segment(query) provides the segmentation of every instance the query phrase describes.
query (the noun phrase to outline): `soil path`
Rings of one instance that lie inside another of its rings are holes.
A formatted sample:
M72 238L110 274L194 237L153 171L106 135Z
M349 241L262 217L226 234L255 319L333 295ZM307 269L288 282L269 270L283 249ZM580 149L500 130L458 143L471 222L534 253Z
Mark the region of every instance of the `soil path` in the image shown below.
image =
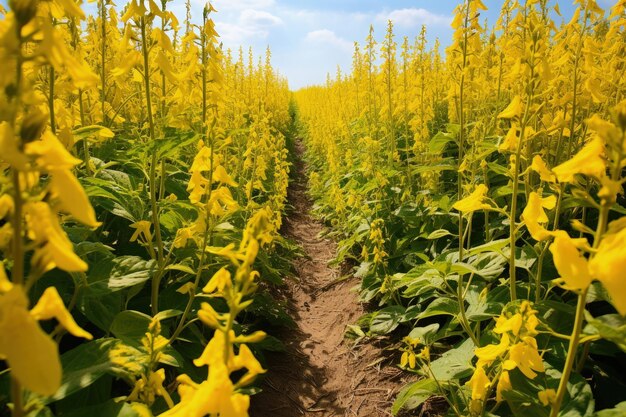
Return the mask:
M285 221L284 233L302 246L305 256L295 261L297 281L288 283L284 296L289 311L298 326L294 329L283 330L278 336L286 346L286 352L272 354L267 358L269 370L262 384L263 392L252 397L251 417L375 417L390 416L390 406L400 386L401 373L386 359L381 350L370 341L359 346L344 338L346 325L354 323L364 310L352 288L358 284L357 278L341 279L341 270L327 265L335 256L337 246L333 241L319 237L325 226L308 214L312 204L306 195L306 170L301 158L303 146L299 141L296 146L298 158L295 165L295 175L289 190L289 199L295 210Z

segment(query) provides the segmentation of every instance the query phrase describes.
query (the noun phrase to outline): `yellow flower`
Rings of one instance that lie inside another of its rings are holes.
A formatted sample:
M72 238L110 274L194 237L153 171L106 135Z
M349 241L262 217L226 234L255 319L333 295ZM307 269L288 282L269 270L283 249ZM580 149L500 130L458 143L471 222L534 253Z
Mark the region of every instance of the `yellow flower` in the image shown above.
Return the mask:
M88 267L86 263L79 258L73 251L73 245L61 227L59 223L57 214L52 212L48 204L41 202L27 203L24 208L29 237L39 245L35 250L33 258L33 264L37 265L44 270L48 270L56 267L69 272L82 272L87 271Z
M5 268L3 263L0 262L0 293L5 293L10 291L13 287L12 283L9 280L6 274Z
M210 294L216 291L221 292L226 288L230 288L232 285L232 281L230 272L224 267L223 267L215 273L203 289L203 292Z
M159 417L204 417L208 415L218 415L222 417L248 417L249 397L235 392L226 367L222 364L217 364L209 368L208 378L200 384L195 384L186 374L176 379L180 382L179 391L181 402L169 410L159 415Z
M222 186L212 191L208 202L206 206L211 215L218 216L222 216L226 214L233 213L238 208L238 204L233 198L230 190L226 187Z
M526 207L522 213L521 218L525 223L528 230L531 235L535 240L540 241L547 239L554 234L544 228L541 224L545 224L549 221L544 209L553 209L556 203L556 199L554 195L544 198L540 197L538 193L534 192L531 192Z
M142 241L139 243L148 243L152 242L153 237L150 228L151 230L152 223L146 220L142 220L137 222L130 225L130 227L136 229L130 239L130 242L135 242L141 235Z
M470 406L473 414L479 414L481 410L491 383L482 365L478 365L470 380L465 384L471 387L471 396L472 402Z
M48 287L44 292L36 304L29 313L37 320L46 320L54 318L71 334L77 337L81 337L90 340L94 337L91 334L80 327L75 321L70 313L66 308L62 300L55 287Z
M476 348L474 352L479 360L479 364L489 365L496 359L502 355L507 351L510 342L507 333L503 333L499 344L491 344L480 348Z
M519 139L518 133L519 129L517 125L513 125L509 130L505 137L503 141L498 147L498 151L502 152L507 151L515 152L517 150Z
M10 125L6 122L0 122L0 159L8 163L15 168L19 170L26 170L28 163L27 157L22 153L18 147L18 142Z
M499 402L504 399L502 395L503 391L507 391L512 389L512 385L510 380L509 371L502 371L497 383L496 390L496 401Z
M84 190L74 175L67 169L55 170L51 172L50 188L52 193L60 202L60 209L70 214L80 222L90 227L97 227L102 224L96 220L95 212Z
M181 248L186 246L187 241L194 237L193 228L191 227L187 227L185 228L181 228L177 230L175 238L173 244L174 248Z
M520 332L521 327L523 323L523 319L521 314L517 313L512 316L512 317L507 319L506 317L502 315L498 317L494 331L496 333L503 334L509 331L513 333L513 335L518 336Z
M589 269L592 276L601 282L611 296L613 304L621 315L626 315L626 282L622 273L626 270L626 227L618 232L605 235L600 243L596 254L589 263Z
M14 286L10 291L0 297L0 355L5 358L11 370L11 374L27 389L42 395L53 395L60 386L62 373L57 346L49 335L43 332L36 320L27 310L28 302L21 286Z
M400 366L403 367L407 367L407 364L409 368L414 369L416 365L416 356L414 352L409 351L405 351L401 356Z
M12 214L14 209L14 202L12 197L8 194L3 194L0 198L0 219L3 219L8 215Z
M537 376L537 372L544 372L545 370L541 356L539 355L537 345L535 339L531 337L524 337L522 342L517 343L510 348L508 359L503 364L503 369L509 371L518 368L528 379L533 379Z
M220 182L223 184L234 186L237 186L237 183L231 178L222 165L218 165L213 171L212 176L212 180L215 182Z
M502 112L498 114L497 118L504 118L509 119L521 116L522 110L522 102L520 96L516 95L511 102Z
M535 155L532 161L531 168L533 170L539 174L542 181L549 182L555 182L556 178L554 174L548 169L546 164L543 160L540 155Z
M212 306L208 303L201 303L201 310L198 311L198 318L210 327L213 328L217 328L221 326L220 321L224 319L224 315L216 312Z
M479 184L476 188L469 196L456 202L453 206L454 209L461 212L467 213L479 210L488 209L492 208L489 204L483 203L486 194L488 190L487 186L483 184Z
M40 168L48 171L59 170L65 170L70 169L82 162L81 160L76 158L70 154L56 136L49 131L45 131L40 140L34 141L26 144L25 148L26 154L36 157L36 163Z
M245 368L249 371L241 377L237 384L238 387L246 386L252 382L256 376L266 372L248 347L244 344L240 345L238 355L233 360L233 365L230 372Z
M554 264L561 277L565 282L568 288L579 290L587 288L590 284L592 280L586 258L580 253L575 243L565 232L557 235L554 241L550 247L550 250L553 255Z
M575 174L583 174L602 178L606 172L606 161L603 156L605 151L604 141L598 136L588 143L575 155L569 160L559 165L552 170L559 182L573 182Z
M554 389L547 389L538 392L538 397L543 406L547 406L553 403L556 399L556 393Z

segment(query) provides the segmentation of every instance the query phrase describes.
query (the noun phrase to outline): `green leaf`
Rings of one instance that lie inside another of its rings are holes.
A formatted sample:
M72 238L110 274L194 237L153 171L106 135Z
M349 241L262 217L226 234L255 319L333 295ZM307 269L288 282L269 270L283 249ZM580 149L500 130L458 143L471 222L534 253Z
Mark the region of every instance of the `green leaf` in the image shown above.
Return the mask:
M618 404L614 408L600 411L595 413L593 417L622 417L626 416L626 401Z
M114 318L122 308L122 295L118 292L112 292L105 282L96 282L91 284L80 292L78 306L80 312L84 315L94 324L107 333Z
M137 256L122 256L113 260L113 267L111 271L108 286L111 290L115 291L134 286L148 281L153 275L158 266L156 260L145 260Z
M587 314L588 325L584 329L584 334L596 334L616 344L622 351L626 352L626 318L622 317L617 314L610 314L601 316L594 318Z
M370 332L376 334L388 334L397 328L405 312L405 308L401 306L396 305L394 306L390 306L374 313L370 322Z
M436 381L430 378L426 378L407 385L401 389L392 406L392 413L395 417L402 409L409 410L413 410L419 406L431 396L438 393L438 386Z
M432 137L429 143L429 153L441 153L444 149L447 144L456 140L453 134L446 132L439 132L434 136Z
M471 375L473 371L473 367L471 363L474 353L474 345L471 339L466 339L461 344L454 348L447 351L437 359L431 363L431 370L435 378L440 381L444 381L457 380Z
M83 417L87 416L92 417L145 417L145 416L134 410L132 405L125 402L120 402L112 399L104 403L83 408L68 413L64 413L58 416L61 417Z
M48 403L62 399L92 384L106 373L117 374L124 371L109 360L109 351L119 342L111 338L104 338L84 343L60 356L63 369L63 377L61 386L54 396L48 398L45 403Z
M448 230L443 229L439 229L430 233L427 237L427 239L431 240L438 239L445 236L452 235Z
M458 314L460 309L457 301L453 299L447 297L435 298L417 318L422 319L429 317L441 315L448 315L455 316Z
M127 310L119 313L113 321L110 328L110 332L116 337L129 346L137 347L142 346L141 340L145 335L152 320L150 316L138 311Z
M419 339L421 343L428 346L433 343L433 339L440 327L439 323L434 323L427 326L414 328L409 334L408 336L413 339Z

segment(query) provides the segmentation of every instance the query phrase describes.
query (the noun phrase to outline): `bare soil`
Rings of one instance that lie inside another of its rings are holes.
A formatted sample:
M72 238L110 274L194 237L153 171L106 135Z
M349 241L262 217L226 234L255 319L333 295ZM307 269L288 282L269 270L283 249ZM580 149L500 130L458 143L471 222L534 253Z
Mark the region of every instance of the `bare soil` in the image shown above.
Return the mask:
M365 311L354 289L358 284L358 278L341 279L341 270L328 265L335 255L337 247L334 241L320 237L325 227L308 213L312 205L306 193L306 168L299 158L295 165L296 172L289 190L290 203L294 206L293 212L285 221L285 235L302 245L305 256L294 261L297 279L289 282L283 294L290 313L298 325L295 329L283 330L278 336L286 346L286 352L274 353L267 357L269 370L262 383L263 392L252 397L251 417L355 417L374 417L391 416L390 407L403 381L402 372L393 366L394 361L372 339L359 344L344 337L346 325L354 323ZM298 155L302 154L302 143L297 143Z

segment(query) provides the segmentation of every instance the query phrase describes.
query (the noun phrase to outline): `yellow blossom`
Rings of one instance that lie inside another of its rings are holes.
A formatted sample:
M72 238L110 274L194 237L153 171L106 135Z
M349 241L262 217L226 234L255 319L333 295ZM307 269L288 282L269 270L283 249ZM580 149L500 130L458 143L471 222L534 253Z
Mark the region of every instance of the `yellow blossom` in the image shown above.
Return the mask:
M547 239L554 234L544 228L542 225L548 222L548 218L544 210L545 209L553 209L556 204L556 199L554 195L544 198L540 197L538 193L534 192L531 192L526 206L522 213L521 218L525 223L528 230L531 235L535 240L540 241Z
M36 157L36 162L39 167L47 171L71 169L83 161L72 156L58 139L52 132L47 131L42 134L41 140L34 141L27 144L25 148L27 154Z
M514 125L509 129L502 143L498 147L498 151L502 152L506 151L515 152L518 146L519 138L518 134L519 130L518 126Z
M247 373L243 375L237 383L237 387L245 386L252 382L256 376L266 372L262 367L258 360L255 357L250 349L244 344L240 345L238 355L233 358L233 365L230 371L236 371L243 368L247 369Z
M521 327L523 323L523 319L521 314L517 313L511 317L507 319L504 315L500 315L496 321L496 325L493 332L501 334L509 331L513 333L513 335L518 336L520 332Z
M28 232L30 239L41 245L35 251L33 258L33 263L39 266L41 269L46 270L56 267L69 272L83 272L87 270L87 264L76 255L73 251L73 245L61 227L59 223L57 214L52 212L47 203L40 202L26 204L24 210L28 227Z
M472 403L470 406L473 414L479 414L482 409L489 388L491 384L491 382L486 373L483 366L479 365L475 370L470 380L465 384L471 387L471 395Z
M592 276L601 282L611 296L612 303L621 315L626 315L626 281L624 280L623 273L626 269L626 227L615 233L605 235L599 245L597 252L589 263L589 269Z
M224 315L216 312L212 306L208 303L201 303L201 309L198 313L198 318L210 327L213 328L217 328L221 326L220 321L224 319Z
M508 359L503 364L503 369L508 371L517 368L529 379L533 379L537 376L537 372L543 372L545 370L541 356L539 355L537 345L535 339L531 337L524 337L522 342L517 343L510 348Z
M70 214L80 222L90 227L97 227L102 224L96 220L95 212L84 190L74 175L67 169L60 169L51 172L50 188L52 193L60 202L60 209Z
M479 360L479 364L489 365L495 360L506 352L509 346L509 338L507 334L503 333L499 344L491 344L484 347L478 348L475 349L475 354Z
M49 335L43 332L36 320L27 309L28 301L21 286L14 286L10 291L0 297L0 355L5 358L11 370L11 374L27 389L42 395L53 395L61 385L61 367L57 346Z
M575 174L583 174L593 176L600 178L604 176L606 172L606 161L603 156L605 151L604 141L598 136L588 143L575 155L567 161L559 165L552 170L559 182L573 182Z
M0 198L0 219L3 219L8 215L12 214L14 209L14 202L12 197L8 194L3 194Z
M130 239L130 242L135 242L141 235L142 243L147 243L152 242L153 237L151 231L152 222L145 220L141 220L130 225L130 227L136 229Z
M503 391L507 391L512 389L512 385L510 380L509 371L502 371L498 380L496 388L496 401L499 402L503 400Z
M590 285L592 278L589 272L587 261L580 253L574 241L566 234L558 234L550 247L550 250L553 256L554 264L561 277L565 282L568 288L579 290L585 289Z
M543 406L547 406L553 403L556 399L556 393L554 389L547 389L538 392L538 397Z
M0 262L0 293L5 293L10 291L13 287L13 285L9 280L6 274L5 268L3 263Z
M479 210L488 209L492 208L490 204L483 203L488 189L486 185L480 183L476 188L469 196L456 202L453 206L453 208L459 211L464 213L468 213Z
M77 337L81 337L90 340L94 337L91 334L80 327L75 321L70 313L66 308L62 300L55 287L48 287L44 292L36 304L29 313L37 320L46 320L54 318L71 334Z
M542 181L549 182L555 182L556 178L554 174L548 169L546 164L543 160L540 155L535 155L532 161L531 168L533 170L539 174Z
M237 186L237 183L231 178L222 165L218 165L213 171L212 176L212 180L215 182L219 182L223 184L234 186Z
M232 286L232 281L230 272L224 267L222 267L214 274L207 284L203 289L203 292L210 294L216 291L221 292L226 288Z
M522 106L522 102L520 96L516 95L511 102L502 112L498 114L497 118L502 118L509 119L521 116L522 110L523 110Z

